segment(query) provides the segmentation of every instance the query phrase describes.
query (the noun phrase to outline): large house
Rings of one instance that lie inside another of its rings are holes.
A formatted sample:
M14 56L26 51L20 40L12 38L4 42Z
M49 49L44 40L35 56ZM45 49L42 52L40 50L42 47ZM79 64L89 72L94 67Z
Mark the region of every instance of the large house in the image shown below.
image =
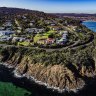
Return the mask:
M20 41L21 42L26 40L26 38L22 37L13 37L12 42Z
M24 30L26 31L24 32L33 33L40 33L44 32L44 28L40 29L36 28L28 28Z
M1 31L0 32L0 36L10 35L14 33L15 32L7 30L3 30Z
M11 21L6 21L4 25L3 26L7 27L11 27L12 25Z
M4 37L0 37L0 41L8 41L12 39L12 37L8 36L2 36Z
M62 35L62 38L59 40L57 40L57 44L59 44L63 45L68 41L67 37L68 35L68 31L64 31Z

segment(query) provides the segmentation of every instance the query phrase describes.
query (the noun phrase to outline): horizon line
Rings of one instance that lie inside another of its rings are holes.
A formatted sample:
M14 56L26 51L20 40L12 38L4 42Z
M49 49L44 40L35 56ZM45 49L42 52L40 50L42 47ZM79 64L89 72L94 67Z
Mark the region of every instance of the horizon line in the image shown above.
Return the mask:
M27 8L19 7L14 7L4 6L0 6L0 8L15 8L28 10L35 11L43 12L49 14L96 14L96 13L83 12L64 12L66 13L62 12L46 12L42 10L33 10L30 8L31 9Z

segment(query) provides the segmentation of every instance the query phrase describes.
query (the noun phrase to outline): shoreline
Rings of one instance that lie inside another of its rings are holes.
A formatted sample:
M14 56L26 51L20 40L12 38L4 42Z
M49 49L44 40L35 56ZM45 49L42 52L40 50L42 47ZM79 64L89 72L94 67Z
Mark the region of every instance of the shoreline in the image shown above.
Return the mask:
M41 81L39 81L32 76L30 76L27 74L19 75L21 74L17 73L17 69L16 69L12 66L6 63L2 63L0 64L9 69L13 69L13 73L12 71L13 75L13 77L19 79L26 78L28 81L36 83L38 86L42 86L46 88L47 90L51 90L52 92L56 92L62 94L67 93L65 92L71 93L69 92L78 93L79 90L84 89L82 88L86 85L80 86L80 88L72 89L67 88L67 87L63 89L58 88L60 87L49 86L49 84L47 83L45 83Z
M87 21L83 21L83 23L86 22L96 22L95 20L85 20Z
M87 21L83 21L82 24L83 25L87 27L89 29L95 33L96 33L96 27L95 29L96 24L93 23L96 23L96 21L89 20ZM89 24L92 23L94 24ZM87 23L88 23L88 24L87 25ZM91 27L91 25L92 25L92 26Z

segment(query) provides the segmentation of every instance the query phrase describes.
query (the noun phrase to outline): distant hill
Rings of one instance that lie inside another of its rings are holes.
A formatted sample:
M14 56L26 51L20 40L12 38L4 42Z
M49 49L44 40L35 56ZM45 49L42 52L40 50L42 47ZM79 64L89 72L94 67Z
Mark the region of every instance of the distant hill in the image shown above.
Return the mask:
M96 14L88 14L84 13L86 14L82 13L78 14L80 13L53 13L54 15L63 17L64 16L70 16L81 17L85 17L92 16L96 16Z
M22 14L20 15L25 14L30 14L34 16L43 17L54 17L52 18L57 17L55 14L50 14L42 12L43 11L32 10L19 8L5 7L0 7L0 14L1 14L5 15L3 14L7 15L11 15Z
M95 16L96 16L96 14L88 14L84 13L86 14L82 13L78 14L80 13L45 13L41 11L33 10L20 8L4 7L0 7L0 13L7 14L22 14L26 13L24 14L28 13L37 14L41 14L45 15L46 14L50 16L57 16L61 17L65 16L69 16L82 17Z
M0 7L0 13L10 13L8 14L17 13L27 13L25 12L30 13L39 13L37 12L41 13L45 13L44 12L32 10L26 9L16 8L4 7Z

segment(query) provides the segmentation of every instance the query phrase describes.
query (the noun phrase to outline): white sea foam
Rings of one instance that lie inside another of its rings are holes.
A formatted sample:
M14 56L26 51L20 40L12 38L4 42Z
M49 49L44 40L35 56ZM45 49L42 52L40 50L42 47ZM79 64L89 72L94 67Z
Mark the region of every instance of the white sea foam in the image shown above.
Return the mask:
M58 87L51 86L47 83L45 83L36 79L32 76L27 75L29 74L20 75L15 69L14 74L14 76L18 78L26 77L32 81L33 81L38 84L41 85L45 86L49 89L52 89L54 91L58 91L60 93L67 91L69 92L72 91L76 93L78 90L79 89L80 89L82 88L70 89L67 87L63 89L61 89ZM82 89L84 86L83 84Z
M84 86L84 85L81 87L74 89L70 89L67 87L66 87L63 89L61 89L58 87L51 86L47 83L45 83L34 78L34 77L27 74L24 74L22 75L17 72L17 67L13 72L15 78L21 78L25 77L30 80L35 82L36 83L40 85L42 85L49 89L52 89L54 91L58 91L60 93L67 91L69 92L72 91L76 93L77 91L78 93L78 89L82 89ZM4 65L4 66L9 68L13 68L14 67L7 65L9 64L3 63L1 64Z

